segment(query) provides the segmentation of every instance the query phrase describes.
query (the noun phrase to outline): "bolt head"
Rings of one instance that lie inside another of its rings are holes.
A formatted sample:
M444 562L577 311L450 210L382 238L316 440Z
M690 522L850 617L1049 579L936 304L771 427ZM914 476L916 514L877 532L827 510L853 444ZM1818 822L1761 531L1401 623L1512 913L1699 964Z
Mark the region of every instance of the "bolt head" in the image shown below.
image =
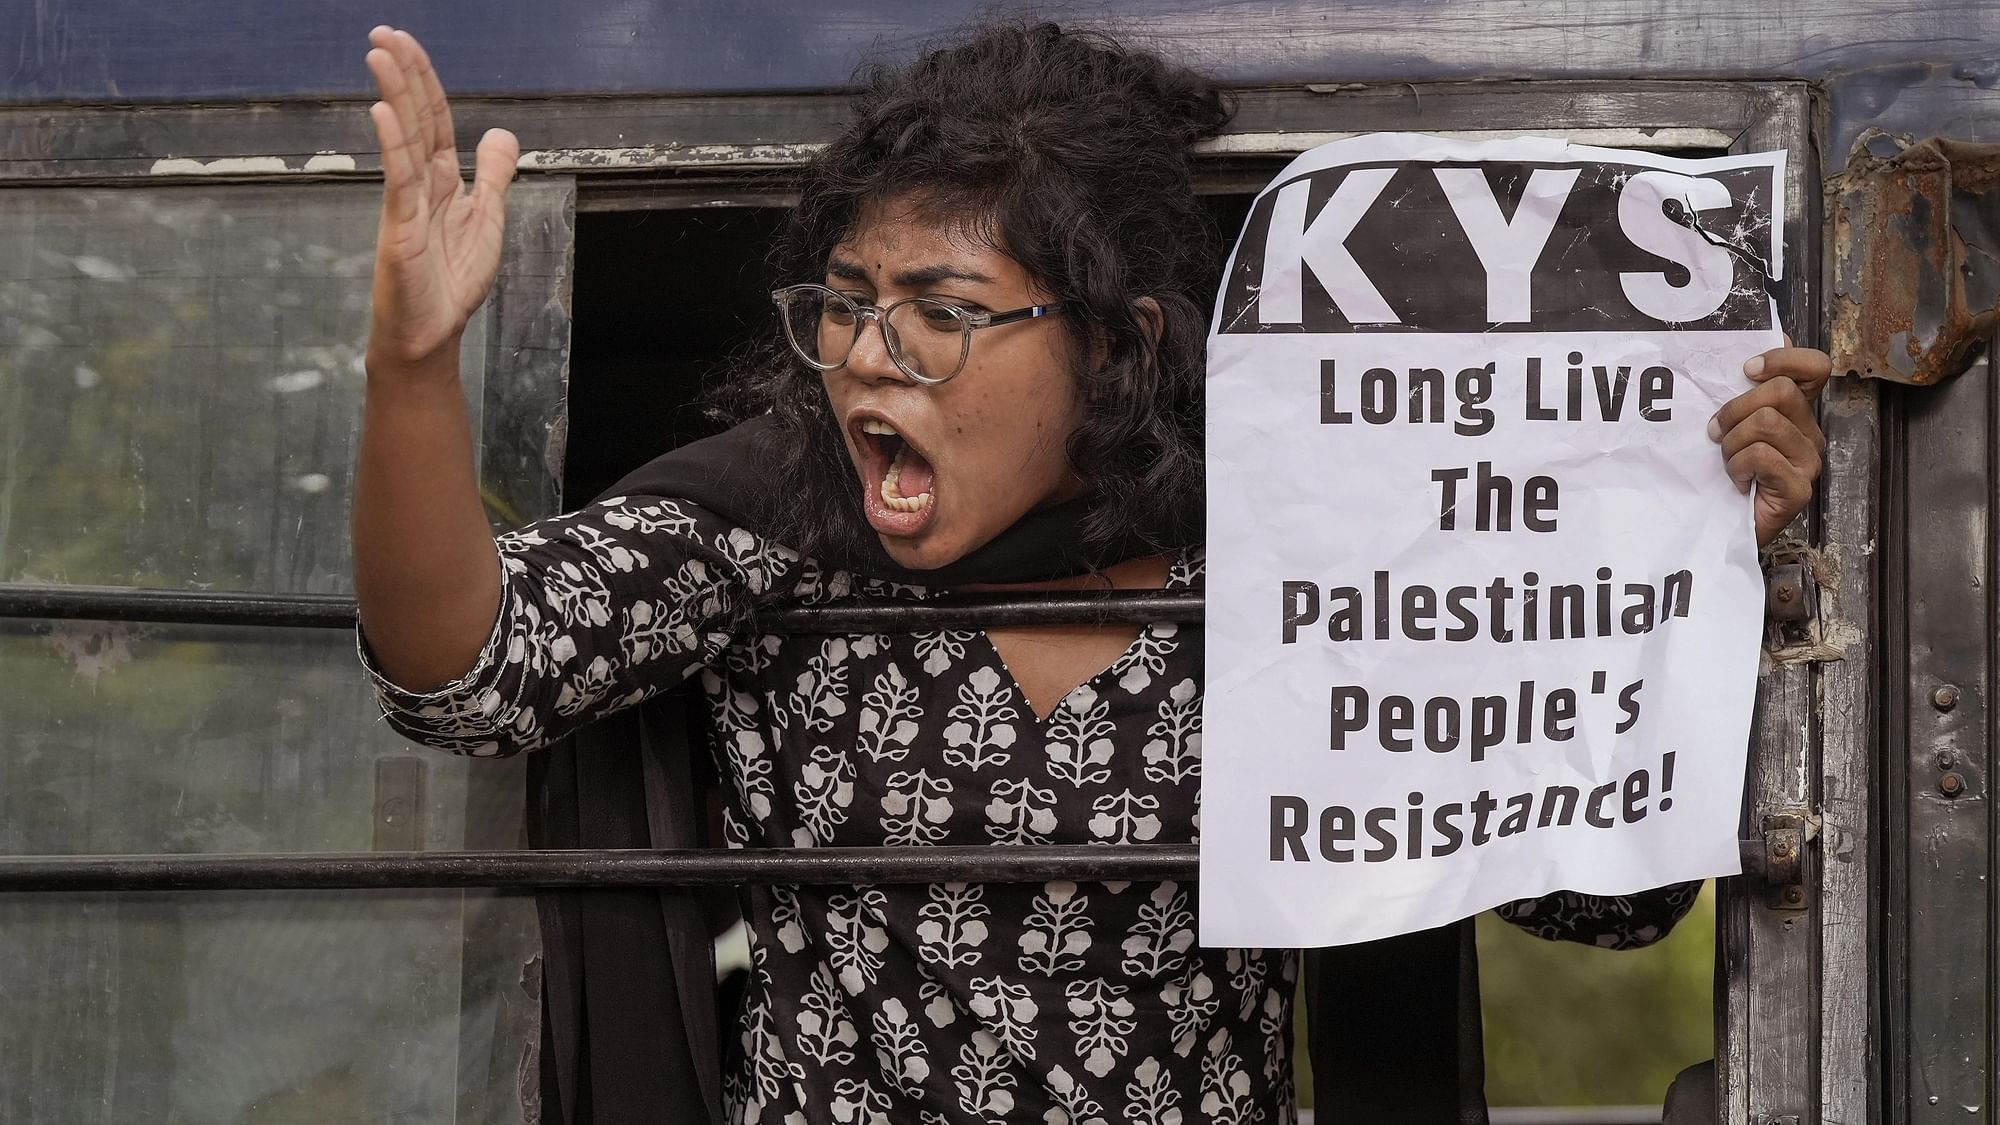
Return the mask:
M1797 904L1804 901L1805 893L1802 887L1793 886L1785 889L1783 900L1789 904Z
M1950 711L1956 706L1960 698L1960 691L1956 686L1947 684L1937 687L1933 692L1931 697L1934 707L1940 711Z
M1954 797L1962 793L1965 787L1964 778L1956 772L1947 773L1939 780L1938 789L1945 795Z

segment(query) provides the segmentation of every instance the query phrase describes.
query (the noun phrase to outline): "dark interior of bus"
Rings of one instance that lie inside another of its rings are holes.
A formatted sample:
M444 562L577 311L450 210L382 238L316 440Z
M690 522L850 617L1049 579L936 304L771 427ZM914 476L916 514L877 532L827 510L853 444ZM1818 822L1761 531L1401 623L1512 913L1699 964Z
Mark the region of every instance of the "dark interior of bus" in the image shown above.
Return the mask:
M701 409L705 391L727 375L730 358L759 332L775 330L766 260L770 240L784 219L785 207L759 206L581 212L577 217L569 388L569 430L563 495L566 504L576 505L603 493L628 472L661 453L715 431L718 424ZM1226 239L1237 230L1253 196L1235 193L1206 195Z

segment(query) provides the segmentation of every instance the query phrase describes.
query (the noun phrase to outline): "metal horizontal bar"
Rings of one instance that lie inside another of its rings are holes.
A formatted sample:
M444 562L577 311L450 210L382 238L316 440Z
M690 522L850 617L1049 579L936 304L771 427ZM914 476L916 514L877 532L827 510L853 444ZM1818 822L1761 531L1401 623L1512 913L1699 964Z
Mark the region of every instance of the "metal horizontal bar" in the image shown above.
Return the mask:
M991 594L943 597L921 602L846 602L768 611L757 616L756 628L766 632L811 634L915 632L939 629L1037 625L1171 622L1191 624L1202 621L1203 602L1200 595L1122 591L1105 593ZM286 595L137 588L0 584L0 618L79 619L236 626L352 628L355 612L353 598L328 595Z
M597 888L763 884L898 884L956 882L1130 881L1193 880L1197 867L1197 848L1191 845L999 846L703 850L555 850L551 851L160 855L96 855L0 857L0 893L223 890L566 887Z
M345 596L117 587L0 584L0 618L80 619L184 624L349 628L354 624L354 599Z

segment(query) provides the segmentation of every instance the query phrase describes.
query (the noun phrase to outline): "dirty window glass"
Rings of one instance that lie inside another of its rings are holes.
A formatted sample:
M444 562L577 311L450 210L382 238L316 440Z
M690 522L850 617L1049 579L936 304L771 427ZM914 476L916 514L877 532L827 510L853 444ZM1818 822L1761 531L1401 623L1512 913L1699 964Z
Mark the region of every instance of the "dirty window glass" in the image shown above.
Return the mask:
M357 183L10 190L0 211L0 581L322 594L347 592L349 488L364 382L361 362L379 187ZM513 893L404 890L0 895L0 1122L523 1122L534 1081L539 948L532 897ZM0 854L297 853L522 847L522 763L459 760L403 742L379 721L347 631L0 619ZM545 178L510 195L509 251L496 298L467 331L463 372L484 463L482 487L499 522L546 515L554 484L545 463L563 392L572 184Z
M378 190L359 185L330 185L10 190L0 211L0 581L328 593L347 589L346 523L359 411ZM477 412L486 332L483 320L468 327L464 377Z

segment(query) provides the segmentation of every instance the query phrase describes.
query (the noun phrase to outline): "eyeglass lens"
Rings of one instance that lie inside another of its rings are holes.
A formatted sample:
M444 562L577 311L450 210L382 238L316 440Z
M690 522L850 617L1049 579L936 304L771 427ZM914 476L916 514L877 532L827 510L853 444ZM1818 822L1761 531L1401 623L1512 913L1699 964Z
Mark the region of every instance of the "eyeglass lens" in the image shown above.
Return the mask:
M893 361L908 374L937 382L957 374L968 348L970 325L955 305L919 298L894 305L883 327ZM866 322L853 305L832 292L803 288L792 295L787 308L787 333L793 344L808 360L825 369L845 362Z

